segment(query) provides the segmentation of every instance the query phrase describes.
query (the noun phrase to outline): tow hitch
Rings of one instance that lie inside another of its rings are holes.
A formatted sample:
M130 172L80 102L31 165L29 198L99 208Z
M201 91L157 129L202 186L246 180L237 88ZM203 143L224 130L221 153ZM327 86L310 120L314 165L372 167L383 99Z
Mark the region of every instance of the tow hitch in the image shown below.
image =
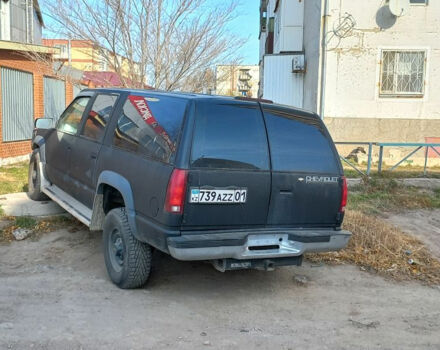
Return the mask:
M270 259L256 259L248 260L226 259L222 259L212 260L211 262L216 270L223 272L231 270L256 269L266 271L273 271L275 267L282 266L301 266L302 262L302 256L293 256L295 257L290 257Z

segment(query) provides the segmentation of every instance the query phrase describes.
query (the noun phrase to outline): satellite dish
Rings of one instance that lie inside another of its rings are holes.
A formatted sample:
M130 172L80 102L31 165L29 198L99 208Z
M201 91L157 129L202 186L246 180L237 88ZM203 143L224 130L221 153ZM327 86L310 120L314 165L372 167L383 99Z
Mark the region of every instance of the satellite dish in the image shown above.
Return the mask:
M397 17L400 17L405 15L409 13L410 9L410 1L408 0L389 0L389 8L391 13Z

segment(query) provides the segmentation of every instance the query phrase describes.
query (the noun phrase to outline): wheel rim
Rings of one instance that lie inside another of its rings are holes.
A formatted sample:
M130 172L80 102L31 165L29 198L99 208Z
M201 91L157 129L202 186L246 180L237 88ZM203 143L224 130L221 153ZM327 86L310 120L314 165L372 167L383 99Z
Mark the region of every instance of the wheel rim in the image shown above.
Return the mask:
M121 234L116 227L110 234L110 238L108 242L108 249L111 263L114 270L118 272L122 270L125 260L125 246L123 238Z

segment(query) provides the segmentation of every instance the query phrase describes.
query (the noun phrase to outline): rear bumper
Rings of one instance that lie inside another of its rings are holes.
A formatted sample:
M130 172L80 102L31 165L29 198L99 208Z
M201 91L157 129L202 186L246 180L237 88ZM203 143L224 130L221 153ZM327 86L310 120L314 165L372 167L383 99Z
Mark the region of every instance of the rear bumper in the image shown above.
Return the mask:
M168 250L173 257L179 260L205 260L228 259L246 260L253 259L282 258L300 256L307 252L315 252L334 251L344 248L348 243L351 233L347 231L321 230L270 230L268 231L259 231L255 232L243 231L233 232L227 231L216 233L201 233L187 234L176 237L169 237L167 240Z

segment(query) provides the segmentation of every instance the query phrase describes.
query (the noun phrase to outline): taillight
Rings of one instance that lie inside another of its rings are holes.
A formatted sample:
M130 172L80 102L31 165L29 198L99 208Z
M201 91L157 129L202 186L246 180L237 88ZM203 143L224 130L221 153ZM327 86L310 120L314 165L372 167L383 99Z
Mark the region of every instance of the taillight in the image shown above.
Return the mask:
M345 176L343 176L342 179L342 191L341 202L339 212L341 212L341 213L345 211L345 209L347 202L347 193L348 195L347 181Z
M165 210L171 213L182 214L185 200L186 192L187 174L187 170L178 169L174 169L172 173L168 184L166 197L165 204Z

